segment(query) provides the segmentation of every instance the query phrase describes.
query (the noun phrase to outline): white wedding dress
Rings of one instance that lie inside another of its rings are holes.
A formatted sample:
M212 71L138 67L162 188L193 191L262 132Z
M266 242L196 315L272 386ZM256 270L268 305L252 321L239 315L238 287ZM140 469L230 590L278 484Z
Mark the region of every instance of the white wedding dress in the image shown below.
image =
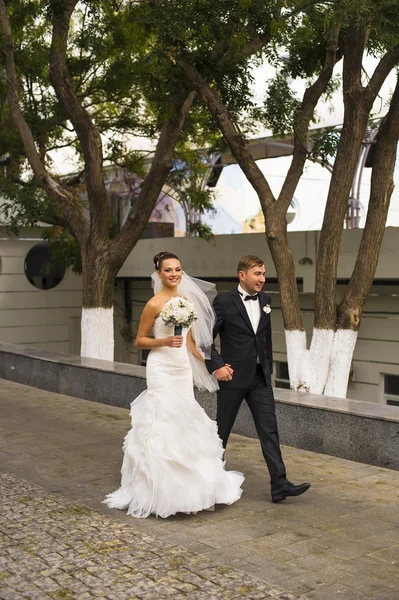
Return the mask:
M127 514L144 519L151 514L164 518L177 513L195 513L202 510L211 509L218 503L231 504L237 501L242 494L241 485L245 478L240 472L226 471L224 467L222 442L218 436L216 422L210 419L194 397L193 378L186 341L188 329L183 329L184 344L181 348L162 347L151 350L147 360L147 389L131 403L131 419L132 427L125 438L123 447L124 455L121 473L121 487L103 500L110 508L127 509ZM173 335L173 327L166 326L159 315L154 324L154 334L156 338L164 338Z

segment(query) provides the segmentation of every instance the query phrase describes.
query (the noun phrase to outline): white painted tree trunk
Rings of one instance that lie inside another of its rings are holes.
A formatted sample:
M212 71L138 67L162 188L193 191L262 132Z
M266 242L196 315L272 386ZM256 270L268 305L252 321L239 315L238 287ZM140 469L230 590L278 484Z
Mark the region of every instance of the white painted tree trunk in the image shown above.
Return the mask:
M114 331L113 308L83 308L81 320L81 356L86 357L113 361L114 357Z
M291 388L297 391L328 395L338 397L346 397L347 388L351 362L357 337L357 333L350 330L339 330L335 332L331 330L314 329L310 349L307 349L306 338L306 331L285 331L286 338L287 354Z
M346 397L352 359L354 350L359 333L351 330L342 329L335 332L333 345L331 351L329 371L328 377L324 391L325 395L341 398Z
M305 379L307 359L307 353L306 332L298 330L285 330L287 354L287 358L291 388L298 391L307 391L303 385Z

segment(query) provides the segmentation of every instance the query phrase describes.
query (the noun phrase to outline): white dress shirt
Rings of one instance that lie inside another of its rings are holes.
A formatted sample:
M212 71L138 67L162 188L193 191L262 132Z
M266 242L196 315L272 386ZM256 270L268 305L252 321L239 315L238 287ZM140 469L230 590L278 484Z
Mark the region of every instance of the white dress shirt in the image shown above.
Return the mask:
M241 295L241 297L254 331L256 333L259 323L261 315L261 310L259 298L257 301L251 300L245 301L245 297L250 295L238 284L238 290Z

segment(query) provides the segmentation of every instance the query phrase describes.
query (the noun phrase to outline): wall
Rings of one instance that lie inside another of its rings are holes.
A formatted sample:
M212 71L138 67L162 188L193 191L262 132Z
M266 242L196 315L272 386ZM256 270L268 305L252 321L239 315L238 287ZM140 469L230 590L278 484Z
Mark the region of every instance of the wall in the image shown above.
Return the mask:
M77 348L76 327L80 322L82 295L82 289L81 278L73 274L71 270L67 271L65 276L58 286L50 290L41 290L33 286L26 277L24 271L24 260L30 248L41 241L35 233L25 232L24 236L32 238L23 240L13 238L0 240L0 341L21 344L59 352L72 352Z
M252 234L230 235L216 236L214 243L208 243L196 237L154 239L140 240L127 259L119 272L118 277L148 277L153 270L152 258L156 253L166 249L181 257L187 272L198 277L203 276L222 278L234 276L238 259L245 254L254 254L264 257L268 276L272 278L276 277L274 266L266 242L264 233ZM316 231L289 232L288 238L291 251L294 257L297 277L303 279L304 291L309 292L314 291L314 267L320 232ZM375 278L399 279L399 264L398 259L399 245L398 228L386 228ZM363 230L343 230L338 268L338 278L349 278L354 266L361 237ZM313 260L313 265L298 263L305 256Z
M80 354L80 324L82 300L82 282L81 277L73 273L71 269L67 269L65 277L55 288L48 290L38 289L30 283L25 275L24 266L25 257L31 248L42 241L39 230L20 230L21 239L6 237L4 229L0 228L0 341L7 343L20 344L44 350ZM121 282L117 282L115 289L115 356L116 360L129 362L128 346L123 336L125 307L124 306L124 293Z

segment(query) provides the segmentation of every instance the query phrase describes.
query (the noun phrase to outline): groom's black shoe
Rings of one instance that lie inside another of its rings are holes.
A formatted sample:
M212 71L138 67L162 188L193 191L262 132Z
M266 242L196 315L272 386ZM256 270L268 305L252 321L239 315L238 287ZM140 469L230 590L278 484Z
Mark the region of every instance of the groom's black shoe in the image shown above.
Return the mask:
M282 485L273 489L271 493L272 497L272 501L275 503L280 502L284 500L288 497L293 497L298 496L306 492L311 486L311 484L306 482L298 485L295 485L287 480L286 479Z

